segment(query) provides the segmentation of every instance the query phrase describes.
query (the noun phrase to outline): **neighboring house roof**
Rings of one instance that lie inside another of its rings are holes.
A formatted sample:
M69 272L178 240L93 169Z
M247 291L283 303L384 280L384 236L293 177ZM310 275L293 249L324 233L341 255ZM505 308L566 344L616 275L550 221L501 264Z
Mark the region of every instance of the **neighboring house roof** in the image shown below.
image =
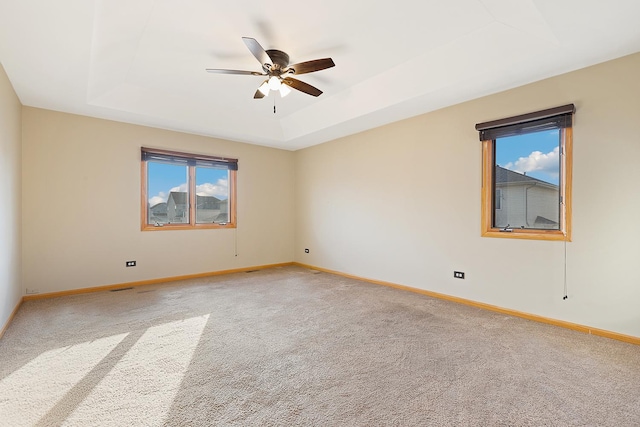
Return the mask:
M167 212L167 204L166 202L162 202L150 207L150 211L155 214L164 213L166 214Z
M219 209L221 200L215 197L211 196L202 196L196 195L196 203L198 209L208 209L212 210Z
M520 173L506 169L497 165L496 164L495 176L495 180L496 184L505 183L539 183L557 187L557 185Z
M558 222L541 216L537 216L535 220L535 224L538 225L543 225L541 224L548 225L558 225Z
M168 200L173 200L174 204L177 205L186 205L187 203L187 193L185 192L170 192Z
M226 202L212 196L203 196L197 195L196 198L197 209L209 209L211 210L220 209L221 202ZM173 202L176 206L181 205L186 205L188 201L187 192L170 192L168 200L173 200ZM166 202L165 204L165 212L166 210Z

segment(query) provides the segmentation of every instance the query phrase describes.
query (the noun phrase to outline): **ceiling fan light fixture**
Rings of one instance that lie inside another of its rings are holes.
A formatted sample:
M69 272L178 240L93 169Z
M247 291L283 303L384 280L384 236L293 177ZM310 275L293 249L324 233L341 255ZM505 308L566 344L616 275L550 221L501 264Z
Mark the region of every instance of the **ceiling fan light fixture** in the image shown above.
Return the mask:
M258 89L263 95L268 96L270 89L269 83L266 79Z
M282 98L283 98L288 95L291 91L291 89L286 85L281 83L279 91Z
M282 86L281 82L279 78L275 76L271 76L268 81L268 85L270 89L275 91L280 89L281 85Z

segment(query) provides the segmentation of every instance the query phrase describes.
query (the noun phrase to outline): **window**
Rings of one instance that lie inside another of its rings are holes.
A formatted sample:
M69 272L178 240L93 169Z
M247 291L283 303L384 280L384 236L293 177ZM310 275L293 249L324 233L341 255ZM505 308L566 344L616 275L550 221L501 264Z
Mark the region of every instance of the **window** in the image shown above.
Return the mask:
M482 220L482 236L550 240L570 240L571 233L572 120L575 109L573 103L565 106L495 121L477 124L483 146Z
M142 230L159 230L205 228L236 228L236 189L237 159L190 154L155 149L141 148L142 158L141 165L142 175L142 201L141 205L142 217Z
M501 210L502 208L502 189L500 188L496 188L495 191L495 210Z

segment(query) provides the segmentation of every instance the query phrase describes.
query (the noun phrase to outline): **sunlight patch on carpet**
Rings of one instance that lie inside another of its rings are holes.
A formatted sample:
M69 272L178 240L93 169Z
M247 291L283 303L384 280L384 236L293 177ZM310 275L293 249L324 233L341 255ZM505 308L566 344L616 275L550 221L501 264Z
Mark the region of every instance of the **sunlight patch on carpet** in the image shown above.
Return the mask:
M72 425L90 425L98 418L104 425L121 425L125 419L127 425L161 425L164 420L179 389L210 315L204 315L150 327L102 380L96 386L68 418L66 422Z
M0 381L0 424L14 426L33 425L61 399L88 373L129 334L125 333L91 341L46 351L5 378Z

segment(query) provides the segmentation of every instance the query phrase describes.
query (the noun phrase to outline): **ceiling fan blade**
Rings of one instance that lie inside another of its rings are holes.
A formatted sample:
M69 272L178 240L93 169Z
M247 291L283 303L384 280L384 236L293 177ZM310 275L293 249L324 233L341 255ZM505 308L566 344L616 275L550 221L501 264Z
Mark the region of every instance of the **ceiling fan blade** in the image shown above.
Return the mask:
M258 89L254 95L254 99L261 99L265 97L265 95Z
M285 84L295 89L305 93L316 97L322 94L323 92L313 86L299 80L290 77L286 77L281 81Z
M206 69L207 72L212 73L228 74L241 75L248 75L263 76L267 74L253 71L236 70L222 69Z
M273 65L272 61L267 53L264 49L255 39L247 37L242 37L245 44L254 56L260 63L262 65L266 64Z
M331 58L324 58L322 59L312 60L291 65L287 68L290 70L293 70L295 75L297 75L314 72L333 67L336 65Z

